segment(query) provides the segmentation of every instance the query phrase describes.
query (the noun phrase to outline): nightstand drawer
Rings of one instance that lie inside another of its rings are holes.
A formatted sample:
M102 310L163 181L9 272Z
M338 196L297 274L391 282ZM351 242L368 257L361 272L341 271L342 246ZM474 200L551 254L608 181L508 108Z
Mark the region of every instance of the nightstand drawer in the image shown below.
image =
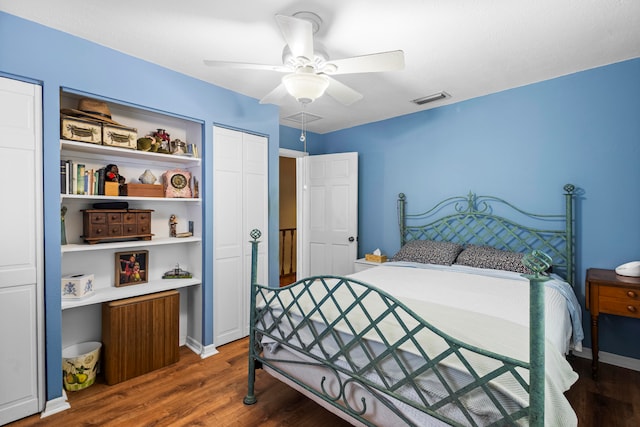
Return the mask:
M629 317L640 318L640 301L631 299L607 298L601 296L599 303L600 313L605 313Z
M640 301L640 291L637 289L621 287L616 287L600 286L599 291L601 298L613 298L628 301Z

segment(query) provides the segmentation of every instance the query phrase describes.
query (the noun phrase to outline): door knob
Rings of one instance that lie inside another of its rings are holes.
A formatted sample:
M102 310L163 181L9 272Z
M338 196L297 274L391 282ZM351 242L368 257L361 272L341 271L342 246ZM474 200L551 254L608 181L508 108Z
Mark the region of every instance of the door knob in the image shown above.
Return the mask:
M349 242L354 242L355 238L352 236L351 235L348 239Z

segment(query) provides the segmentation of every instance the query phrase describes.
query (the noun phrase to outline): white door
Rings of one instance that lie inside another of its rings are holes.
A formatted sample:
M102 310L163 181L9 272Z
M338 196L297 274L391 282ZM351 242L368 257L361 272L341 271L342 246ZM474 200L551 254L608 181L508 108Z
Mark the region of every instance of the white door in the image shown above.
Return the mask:
M306 249L303 261L303 277L326 274L344 275L353 273L354 262L357 258L358 202L358 162L357 153L352 152L304 157L297 161L302 164L305 176L302 195L303 203L302 223L303 227L302 247Z
M3 185L3 196L6 204L0 212L0 233L4 244L0 248L0 344L0 425L16 420L40 411L43 403L44 384L42 324L43 308L42 243L42 166L41 87L4 78L0 78L0 155L3 161L4 174L9 177L20 177L15 185Z
M213 210L214 238L214 344L218 346L248 335L250 270L251 263L250 232L255 227L262 232L262 243L259 247L259 282L267 283L268 271L267 254L268 228L268 142L267 138L214 126L214 205Z

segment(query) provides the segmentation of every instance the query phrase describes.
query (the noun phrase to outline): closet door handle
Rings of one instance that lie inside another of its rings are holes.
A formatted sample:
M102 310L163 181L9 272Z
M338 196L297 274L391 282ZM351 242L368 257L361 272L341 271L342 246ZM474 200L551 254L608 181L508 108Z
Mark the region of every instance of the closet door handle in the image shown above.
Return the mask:
M351 235L348 239L349 242L354 242L355 240L356 239L352 236Z

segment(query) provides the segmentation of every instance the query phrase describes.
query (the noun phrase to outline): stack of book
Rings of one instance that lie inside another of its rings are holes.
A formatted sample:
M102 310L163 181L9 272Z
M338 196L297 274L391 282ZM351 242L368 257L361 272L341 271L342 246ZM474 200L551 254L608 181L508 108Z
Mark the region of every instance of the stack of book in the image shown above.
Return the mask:
M60 160L60 180L61 194L80 195L105 195L105 168L96 169L87 169L84 164L68 160Z

